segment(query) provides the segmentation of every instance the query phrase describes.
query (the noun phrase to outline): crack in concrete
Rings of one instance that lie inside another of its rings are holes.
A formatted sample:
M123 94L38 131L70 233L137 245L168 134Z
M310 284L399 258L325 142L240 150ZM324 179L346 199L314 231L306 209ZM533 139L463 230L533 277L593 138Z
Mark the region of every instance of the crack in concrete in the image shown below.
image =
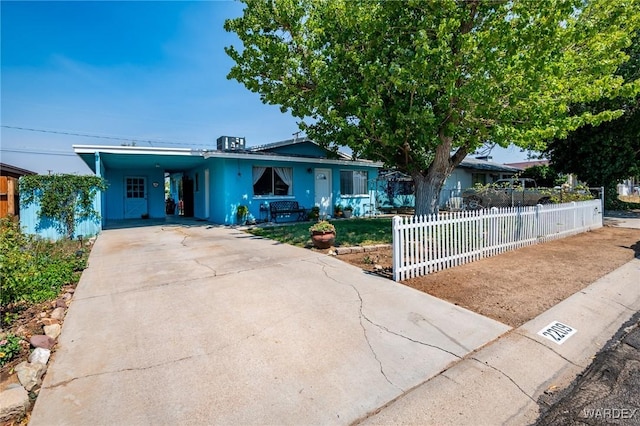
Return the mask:
M636 312L636 310L624 304L614 300L608 299L606 299L615 303L632 312Z
M463 357L453 352L436 345L431 344L421 341L412 338L401 334L389 329L383 325L375 323L365 316L364 316L366 320L375 326L389 333L399 337L421 345L429 347L440 350L453 356L460 360L464 358Z
M413 312L410 314L414 317L410 321L416 323L412 320L417 318L418 321L423 321L438 331L442 335L450 341L468 353L472 351L472 349L466 347L460 342L449 335L443 330L437 326L428 319L419 314Z
M193 281L196 281L211 278L215 278L217 275L214 274L205 276L192 278L179 281L175 281L167 282L140 287L130 289L117 292L108 292L110 293L96 295L84 297L74 297L73 300L76 301L83 301L106 297L114 296L133 293L143 292L148 290L160 288L169 286L174 285L186 285Z
M214 273L214 277L218 275L216 270L214 269L210 266L201 262L199 259L195 258L194 259L194 260L197 264L202 266L210 270Z
M382 363L372 345L369 339L366 328L364 325L362 320L364 316L363 311L363 300L360 293L353 285L349 284L349 286L353 288L358 297L359 301L359 324L362 329L365 340L374 358L379 366L379 370L382 375L387 382L394 387L400 391L404 393L403 389L392 382L386 374ZM321 268L326 277L331 280L339 284L344 284L336 279L329 275L326 269L328 265L324 264L321 264Z
M68 379L51 385L46 387L47 389L51 389L66 385L77 380L107 375L133 371L143 371L161 367L180 362L198 358L205 356L210 356L216 353L234 346L241 344L246 341L261 334L266 330L277 324L287 320L291 317L299 314L301 311L296 311L277 320L252 333L238 339L225 345L218 347L214 350L199 354L194 354L173 360L169 360L148 366L125 368L117 370L101 372Z
M97 377L105 375L116 374L124 372L135 371L142 371L164 366L167 365L187 360L198 357L203 355L191 355L189 356L174 360L171 360L164 362L148 366L132 368L124 368L119 370L102 372L90 374L65 380L51 385L46 387L46 389L53 389L62 386L64 386L72 382L82 379Z
M474 357L469 358L477 362L494 370L499 373L505 377L515 385L521 392L523 394L530 400L535 404L537 404L537 402L513 379L507 374L499 369L491 365L487 362L484 362Z
M378 363L380 372L388 383L390 384L400 391L404 393L404 389L403 389L396 385L389 379L384 370L382 363L378 357L376 352L372 346L370 341L365 327L362 321L363 318L368 321L371 322L363 313L363 300L358 290L352 285L351 286L355 291L359 299L359 322L364 334L365 339L375 359Z
M380 329L388 333L421 345L440 350L462 360L463 357L455 353L436 345L431 344L418 340L417 340L394 331L380 324L374 322L363 313L361 308L361 314L367 322ZM325 269L327 265L321 262L323 271L327 277L338 283L348 285L353 288L362 302L361 296L357 288L351 284L347 284L339 281L329 275ZM443 334L449 339L465 350L470 351L449 336L444 333L438 328L434 326L434 328ZM426 318L422 318L428 323L433 326Z
M552 348L548 346L528 335L520 332L519 332L517 328L514 332L514 333L527 339L549 350L567 362L577 367L584 368L584 366L579 365L562 355Z

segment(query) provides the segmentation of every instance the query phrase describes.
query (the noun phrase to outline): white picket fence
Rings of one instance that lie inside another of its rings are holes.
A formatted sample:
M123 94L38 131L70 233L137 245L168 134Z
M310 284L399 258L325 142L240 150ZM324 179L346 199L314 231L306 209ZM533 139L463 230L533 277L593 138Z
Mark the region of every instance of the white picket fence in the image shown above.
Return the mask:
M395 282L423 275L502 253L509 250L571 235L602 227L602 205L600 199L563 204L539 205L530 207L494 208L490 210L465 211L435 214L428 216L400 217L396 215L393 219L393 275Z

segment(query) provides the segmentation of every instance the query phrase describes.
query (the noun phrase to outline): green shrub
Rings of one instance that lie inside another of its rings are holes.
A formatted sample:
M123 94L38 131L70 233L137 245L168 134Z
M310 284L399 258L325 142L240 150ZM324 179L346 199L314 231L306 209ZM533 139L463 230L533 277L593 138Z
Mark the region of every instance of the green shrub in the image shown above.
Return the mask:
M77 272L86 267L86 255L83 251L77 250L77 242L67 240L54 243L23 234L17 224L3 218L0 222L0 275L2 279L0 286L0 304L6 308L9 304L23 301L35 303L53 299L58 295L63 285L77 281L78 276Z
M21 338L12 334L8 334L7 336L0 341L0 366L3 366L10 361L17 355L21 352Z

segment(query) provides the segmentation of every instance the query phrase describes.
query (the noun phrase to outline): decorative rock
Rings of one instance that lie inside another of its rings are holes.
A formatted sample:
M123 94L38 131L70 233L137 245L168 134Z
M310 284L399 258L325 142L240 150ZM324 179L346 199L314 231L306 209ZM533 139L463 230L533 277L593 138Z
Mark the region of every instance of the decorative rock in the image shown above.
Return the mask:
M66 292L62 297L63 300L67 301L71 299L72 297L72 293L70 292Z
M14 368L16 372L19 380L22 385L27 391L31 391L41 386L42 381L42 377L46 371L47 367L46 365L38 363L30 363L23 361Z
M382 270L384 268L381 265L377 264L375 264L374 267L374 269L378 270Z
M28 359L29 363L34 363L47 364L48 361L50 357L51 351L48 349L38 347L31 353Z
M66 308L67 306L66 301L63 299L57 299L56 302L56 308Z
M43 318L41 321L42 324L46 326L49 325L55 324L59 324L59 321L55 319L49 318Z
M60 334L61 332L61 328L60 324L52 324L50 325L46 325L43 327L45 335L55 340Z
M37 348L51 349L55 343L54 339L48 336L44 335L33 335L30 339L30 341L31 345Z
M54 319L61 320L64 318L64 308L60 307L58 307L54 309L50 317Z
M0 423L4 424L5 422L9 422L10 420L23 417L30 406L30 402L28 393L22 386L15 384L16 385L11 385L5 390L0 393L0 401L3 401L0 405Z
M68 293L72 295L75 293L75 289L71 288L72 289L68 289L67 292Z
M42 318L44 318L48 315L47 314L46 312L42 312L38 315Z

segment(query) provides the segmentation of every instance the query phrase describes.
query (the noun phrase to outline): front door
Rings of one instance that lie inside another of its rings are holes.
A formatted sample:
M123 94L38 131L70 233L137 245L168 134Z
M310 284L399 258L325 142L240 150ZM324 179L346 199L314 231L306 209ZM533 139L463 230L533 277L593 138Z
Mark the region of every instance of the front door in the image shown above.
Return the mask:
M320 216L328 215L332 214L332 204L331 177L331 169L319 169L315 169L315 205L320 208Z
M124 207L124 219L140 218L144 215L148 214L146 179L145 177L125 177L125 186L124 190L125 194Z

